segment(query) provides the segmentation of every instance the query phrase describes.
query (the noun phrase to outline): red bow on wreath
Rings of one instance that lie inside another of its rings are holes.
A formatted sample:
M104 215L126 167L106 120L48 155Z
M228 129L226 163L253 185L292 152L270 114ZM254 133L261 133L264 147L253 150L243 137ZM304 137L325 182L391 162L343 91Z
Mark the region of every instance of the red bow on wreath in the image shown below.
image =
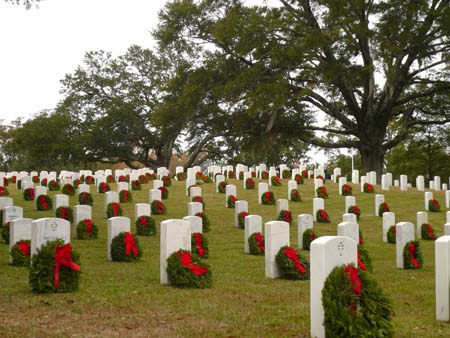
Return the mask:
M285 221L289 223L291 222L291 212L287 210L285 210L284 215Z
M40 198L41 206L42 204L43 209L46 209L44 210L48 209L48 205L46 200L46 196L44 195L43 194Z
M266 192L265 195L265 201L268 202L270 201L271 193L270 192Z
M141 216L139 219L139 222L142 226L147 227L147 218L145 216Z
M113 203L112 207L113 211L112 209L113 213L112 212L113 216L117 216L119 210L119 206L120 207L118 203Z
M360 250L358 246L357 255L358 267L362 269L364 271L368 270L367 269L365 265L360 258Z
M34 200L35 198L34 194L34 190L33 188L29 188L28 190L29 194L31 200Z
M132 251L134 255L135 256L137 256L139 254L139 250L137 249L134 237L130 232L125 232L124 238L125 248L125 255L129 256Z
M257 232L255 236L255 240L256 240L258 244L258 247L262 253L263 252L265 251L263 240L263 238L260 232Z
M93 224L91 220L90 219L86 219L85 218L84 223L86 226L86 232L89 236L92 232L92 224Z
M197 249L200 256L203 257L205 255L205 251L202 246L202 235L199 233L194 233L195 245L195 246Z
M434 239L435 237L434 232L433 234L433 230L429 224L426 224L425 227L426 230L430 239Z
M305 268L300 262L296 251L292 248L288 247L283 252L286 256L288 258L292 261L294 262L296 268L301 274L305 274L307 272Z
M204 267L192 264L192 258L190 253L186 251L183 252L179 251L178 254L180 256L180 260L183 267L186 267L190 269L192 273L193 273L198 276L206 273L209 271Z
M73 263L72 256L72 249L70 243L64 245L60 245L55 248L55 253L54 260L55 258L54 279L54 288L58 287L59 283L59 273L61 265L75 271L80 271L80 266L74 262Z
M415 268L421 267L420 266L419 262L415 259L414 255L416 250L416 247L414 243L411 243L408 248L408 250L410 254L410 260L414 267Z
M61 209L61 217L62 219L66 219L67 217L67 208L63 207Z
M25 257L30 255L30 247L28 243L23 241L21 241L16 244L17 248L21 251L22 255L25 256Z

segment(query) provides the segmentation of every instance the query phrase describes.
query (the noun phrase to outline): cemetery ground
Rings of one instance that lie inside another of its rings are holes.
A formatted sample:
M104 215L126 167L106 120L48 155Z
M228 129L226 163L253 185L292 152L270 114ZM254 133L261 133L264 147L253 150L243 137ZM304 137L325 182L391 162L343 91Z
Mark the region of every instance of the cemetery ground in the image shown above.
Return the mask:
M81 272L79 292L62 294L33 294L28 283L28 269L8 265L8 245L0 243L0 337L291 337L310 337L310 281L295 281L265 278L264 256L252 256L244 253L243 230L234 226L234 209L225 208L225 194L216 193L214 184L203 184L201 188L205 206L204 211L211 223L211 231L206 233L210 252L207 262L211 265L214 283L211 289L181 289L160 284L159 273L160 251L160 236L138 237L144 252L141 260L135 263L119 263L106 260L106 220L104 216L104 195L95 192L95 186L91 186L91 193L94 197L93 220L99 227L99 238L94 240L76 240L72 232L72 247L80 253ZM435 320L435 274L434 241L420 241L425 264L421 270L404 270L396 268L395 245L382 242L382 219L374 214L374 194L359 193L359 186L350 184L362 212L359 225L373 265L373 276L393 302L395 337L450 337L450 323ZM407 221L416 224L416 212L424 209L424 194L413 189L403 192L396 186L382 192L380 186L376 186L376 192L385 195L385 200L396 216L396 222ZM331 218L331 224L314 223L314 230L319 235L335 235L344 212L345 197L338 194L338 185L328 181L324 184L329 192L329 198L325 200L325 207ZM172 181L168 200L163 200L169 213L161 216L153 215L159 229L160 221L171 218L181 218L187 215L187 203L191 200L185 194L185 182ZM313 180L306 179L304 185L298 185L303 202L288 204L294 218L289 232L291 245L297 248L297 214L312 213L312 200L314 196ZM249 214L261 215L264 223L277 218L275 206L258 205L257 190L243 190L242 181L229 178L228 182L237 186L237 198L249 201ZM34 218L53 217L53 211L35 211L33 201L27 202L11 183L8 188L15 204L24 208L24 217ZM142 191L132 191L133 203L121 204L125 216L130 217L134 232L134 203L143 202L148 203L148 190L152 188L151 181L143 186ZM444 211L439 213L428 212L430 222L438 236L442 235L445 221L444 192L432 192ZM283 180L283 186L270 188L276 199L287 198L287 180ZM77 204L77 196L72 196L69 203L72 208ZM61 192L49 192L50 196ZM112 191L117 185L111 184Z

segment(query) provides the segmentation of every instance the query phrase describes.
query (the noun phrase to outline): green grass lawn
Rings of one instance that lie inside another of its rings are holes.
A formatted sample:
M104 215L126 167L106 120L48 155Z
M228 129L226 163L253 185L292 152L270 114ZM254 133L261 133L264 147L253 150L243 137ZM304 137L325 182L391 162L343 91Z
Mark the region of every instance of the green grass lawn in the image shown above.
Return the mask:
M8 245L0 244L0 337L309 337L310 325L309 300L309 281L293 281L265 278L264 257L244 254L243 230L234 227L234 209L225 208L225 194L216 193L214 184L203 184L202 193L206 206L204 210L211 222L211 231L206 233L209 243L209 263L212 268L214 282L212 289L196 290L185 290L163 285L159 281L159 233L152 237L138 237L144 252L141 260L135 263L119 263L106 261L106 220L104 216L104 196L91 190L94 197L93 216L94 223L99 226L99 239L84 241L72 239L72 247L81 254L80 291L67 294L33 294L28 284L28 269L8 265ZM359 223L373 266L373 275L393 301L395 333L397 337L450 337L450 323L435 321L434 242L421 241L424 260L424 269L414 271L396 269L395 245L382 243L382 219L374 214L374 194L360 193L359 186L353 186L353 192L362 211ZM382 193L377 185L377 192L384 194L391 211L395 212L397 222L404 221L416 222L416 212L423 210L424 194L413 189L407 192L400 192L397 187ZM345 197L338 195L338 185L327 180L326 186L329 192L325 207L331 218L331 224L313 224L318 235L335 235L344 211ZM158 226L165 219L186 217L189 199L185 194L185 182L172 181L169 199L164 201L168 211L167 215L154 217ZM249 214L260 214L265 222L276 219L276 207L257 205L257 190L244 190L242 182L231 178L228 182L237 186L237 198L249 201ZM299 186L303 202L289 204L294 217L290 233L292 246L297 246L297 214L312 213L313 181L308 179L304 185ZM54 216L52 211L34 211L34 202L26 202L13 184L8 187L16 205L24 207L24 217L37 218ZM134 232L134 203L142 202L148 203L148 190L152 188L151 182L144 185L142 191L132 191L134 202L122 205L124 215L131 218ZM429 221L438 235L442 235L446 212L429 213ZM270 188L277 198L287 198L287 180L283 180L283 186ZM434 196L445 210L444 192L434 192ZM77 197L70 197L71 208L77 204Z

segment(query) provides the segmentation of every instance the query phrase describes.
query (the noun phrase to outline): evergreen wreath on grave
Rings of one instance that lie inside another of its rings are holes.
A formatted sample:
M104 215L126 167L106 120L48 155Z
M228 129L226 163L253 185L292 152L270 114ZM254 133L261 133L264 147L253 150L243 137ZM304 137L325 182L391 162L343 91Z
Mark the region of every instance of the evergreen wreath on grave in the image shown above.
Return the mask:
M363 244L364 240L363 239L362 231L360 229L359 232L359 236L358 240L359 244Z
M108 175L106 178L107 183L116 183L115 180L114 176L112 175Z
M256 178L256 171L252 171L251 173L251 177L254 178Z
M255 232L248 237L249 253L253 255L264 255L265 253L265 245L264 236L259 232Z
M321 175L317 175L319 176L315 177L315 179L319 179L322 180L322 181L325 185L326 179Z
M1 228L1 235L5 244L9 244L10 242L10 222L6 222Z
M137 237L133 234L129 232L122 232L112 239L111 244L111 260L119 262L133 262L141 258L142 254L142 249L140 245Z
M7 188L5 187L0 187L0 196L8 196L9 194L9 192Z
M40 182L39 176L35 175L32 177L32 182L35 183L35 184Z
M290 170L286 170L288 169L284 170L283 169L282 175L283 179L289 179L291 177L291 173Z
M177 180L180 181L185 181L186 179L186 178L183 172L179 172L181 173L177 173L176 176Z
M10 181L6 178L8 177L3 177L3 186L8 186L9 182Z
M234 171L230 171L228 174L228 178L233 179L237 178L236 177L236 175Z
M72 184L68 183L66 183L62 188L62 193L67 195L69 196L73 196L75 194L75 190Z
M261 173L261 178L264 179L268 179L269 173L265 170L264 169Z
M98 236L98 229L97 225L94 224L91 219L84 219L77 224L77 229L76 227L77 233L77 239L81 240L92 239L96 239Z
M142 236L152 236L156 235L157 231L157 230L154 219L149 216L148 216L143 215L138 217L135 223L136 227L136 234Z
M76 189L77 189L80 184L81 184L81 180L79 179L75 179L77 180L73 180L73 188Z
M55 211L55 216L62 219L67 220L70 222L73 222L73 211L70 207L66 206L59 206Z
M127 190L121 190L119 193L119 199L120 203L128 203L133 201L132 194Z
M248 213L249 212L243 211L239 213L238 214L238 226L241 228L245 228L245 217L249 216L248 215Z
M30 201L35 199L34 190L34 188L28 188L24 190L23 195L23 196L26 201Z
M111 202L113 203L109 203L107 207L107 218L122 216L123 211L119 203L115 202Z
M316 213L317 222L322 223L330 223L330 219L328 214L327 213L324 209L318 209Z
M421 227L421 231L422 239L425 240L436 240L436 236L434 232L434 230L431 225L427 223L428 224L422 224Z
M239 173L239 180L243 180L244 173L242 171L240 172Z
M93 176L89 175L90 176L86 176L84 180L85 184L91 185L95 183L95 178Z
M98 193L104 194L105 193L109 191L110 191L110 187L108 183L104 182L101 182L98 186Z
M385 202L384 202L379 205L378 215L379 217L383 217L383 213L385 212L389 212L390 210L390 209L387 203Z
M170 187L172 183L171 180L172 179L168 176L163 176L162 179L164 187Z
M423 264L423 259L422 255L419 241L415 240L406 243L404 247L403 253L404 269L418 269L422 268Z
M347 211L349 213L355 214L358 221L360 219L361 211L361 210L358 206L354 205L353 205L349 206L349 207Z
M91 194L87 192L83 192L78 195L78 203L82 205L88 205L92 206L93 204L93 198Z
M352 187L348 184L343 184L341 188L341 194L344 196L351 196L352 194Z
M11 254L12 260L11 265L18 266L22 266L29 267L30 265L30 247L31 241L29 240L21 240L17 242L16 242L11 249L10 256Z
M208 246L208 242L206 238L203 234L199 232L196 232L191 234L191 253L194 254L198 255L202 258L208 258L209 250Z
M247 178L245 183L246 189L251 190L255 189L255 180L254 182L253 178Z
M48 187L49 191L59 191L60 189L60 184L55 180L50 180L52 181L48 182Z
M154 200L153 202L152 200L151 206L152 214L157 215L161 215L166 214L166 208L162 202L158 200Z
M48 180L49 179L45 178L41 180L41 185L47 187L48 185Z
M296 189L292 189L290 194L291 200L291 201L295 202L299 202L301 201L301 197L299 191Z
M307 170L303 170L301 174L303 178L308 178L308 174Z
M141 184L145 184L147 183L147 179L145 175L140 175L139 174L138 179Z
M233 208L234 210L235 206L235 203L237 199L235 195L230 194L229 196L228 194L227 203L227 208Z
M440 212L441 210L441 208L438 201L435 199L430 199L428 203L430 213L431 212Z
M146 173L145 175L147 179L147 181L151 181L156 179L157 177L158 176L154 173Z
M203 179L203 173L201 171L197 171L199 172L196 172L195 177L196 175L196 179ZM216 176L220 173L216 173L215 176Z
M161 192L161 199L165 200L168 199L169 194L169 190L166 187L162 186L158 188Z
M76 251L72 251L70 243L65 244L61 239L54 241L50 241L41 246L33 256L31 260L31 266L29 274L29 280L30 286L33 292L43 293L47 292L72 292L78 290L80 267L80 262L79 255Z
M193 202L203 203L202 204L203 208L205 208L205 204L203 198L200 196L193 196L191 200Z
M202 218L202 228L204 232L206 232L210 231L210 222L206 214L202 212L199 212L194 215Z
M387 234L387 242L392 244L396 244L396 227L397 226L393 225L389 227Z
M142 185L140 180L138 178L137 180L133 180L131 183L131 186L132 190L142 190Z
M302 175L301 174L297 174L294 176L294 180L295 180L297 184L304 184L304 180Z
M316 189L317 196L320 198L326 199L328 198L328 194L325 186L321 186Z
M218 192L221 193L225 193L226 191L226 187L227 183L225 181L221 181L218 185Z
M275 199L274 194L270 191L268 191L262 194L262 204L265 205L274 205L275 203Z
M357 246L357 254L358 268L364 271L367 271L372 272L373 270L372 263L367 249L361 244Z
M288 210L281 210L278 216L277 220L284 221L290 224L291 224L292 220L292 213Z
M22 181L20 180L18 180L16 184L17 185L17 189L21 190L19 189L21 189Z
M282 180L277 176L271 176L271 184L274 186L281 186L282 184Z
M324 284L322 291L322 301L324 312L324 318L325 336L334 338L361 337L393 337L393 326L391 318L393 313L391 303L389 299L378 285L375 279L367 273L356 268L353 264L349 264L335 267L328 276Z
M309 262L301 255L300 251L288 246L282 246L278 252L275 258L282 278L294 280L308 280L310 277L309 268Z
M364 183L363 190L366 193L374 193L374 188L372 184L368 183Z
M37 210L42 211L44 211L52 209L52 199L47 195L39 195L37 198L36 202Z
M310 249L311 242L317 238L318 237L316 233L312 230L314 229L308 229L304 231L302 236L303 244L303 249L309 251Z
M210 288L212 285L212 274L209 265L200 260L198 255L193 255L188 251L180 249L169 256L167 260L167 266L166 270L170 283L174 286L182 288Z
M204 183L211 183L213 182L211 178L208 176L203 176L202 180L203 180Z

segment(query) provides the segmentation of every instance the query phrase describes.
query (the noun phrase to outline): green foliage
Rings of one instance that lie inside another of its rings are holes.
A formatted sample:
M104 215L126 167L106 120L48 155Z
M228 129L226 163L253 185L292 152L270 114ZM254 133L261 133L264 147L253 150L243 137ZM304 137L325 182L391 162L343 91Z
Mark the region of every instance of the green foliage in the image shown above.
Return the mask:
M60 186L59 182L55 180L50 180L52 181L49 181L47 186L48 186L49 191L58 191L60 190Z
M139 216L136 221L135 223L136 229L136 234L142 236L152 236L156 235L157 231L157 230L154 219L149 216Z
M51 197L47 195L39 195L36 199L36 204L37 210L43 211L50 210L52 209L52 205L53 203Z
M422 224L421 227L421 236L423 240L436 240L436 237L434 229L432 228L430 224Z
M386 202L382 202L384 203L381 203L379 207L378 214L379 217L383 217L383 213L385 212L389 212L390 210L390 209L387 203Z
M66 183L62 188L62 193L67 195L72 196L75 194L75 190L73 185L69 183Z
M122 216L123 212L123 211L119 203L113 202L111 203L109 203L107 207L107 218L115 217L118 216Z
M231 208L233 209L235 208L236 196L234 195L228 195L227 202L227 208Z
M225 181L223 181L219 183L218 186L218 192L220 193L224 193L226 192L225 188L227 184Z
M282 184L282 182L280 178L276 176L272 176L271 178L271 182L273 186L281 186Z
M285 221L286 222L290 224L291 224L292 220L292 213L288 210L281 210L278 216L277 220Z
M316 189L317 197L321 198L326 199L328 198L328 194L327 190L325 186L321 186Z
M98 190L97 188L98 193L105 193L109 191L110 191L110 187L108 183L102 182L98 185Z
M251 234L248 239L249 249L249 253L252 255L264 255L265 251L265 246L264 237L260 232L256 232L252 234ZM258 237L261 241L261 244L258 240Z
M429 211L432 212L440 212L441 210L441 208L439 202L435 199L430 199L428 202Z
M298 190L296 189L292 189L290 194L291 200L291 201L296 202L300 202L301 200L301 196Z
M360 218L361 214L361 210L358 206L354 205L351 206L350 205L347 211L349 213L355 214L358 221Z
M263 193L261 197L262 203L264 205L274 205L275 203L275 198L273 192L269 191L264 193Z
M203 212L199 212L194 215L202 218L202 226L203 232L209 232L210 230L210 223L209 219L205 213Z
M133 190L137 191L142 190L142 185L140 180L138 179L139 180L134 180L131 182L131 186L132 190Z
M369 183L364 183L363 190L366 193L374 193L375 191L373 185Z
M302 239L303 249L309 251L311 242L318 237L314 231L312 230L314 229L308 229L303 232Z
M352 194L352 187L350 185L346 184L343 184L341 190L341 194L344 196L351 196Z
M34 200L35 196L34 195L34 188L28 188L23 191L23 196L26 201L29 201Z
M92 206L93 204L93 198L91 194L87 192L83 192L78 195L78 203L81 205L88 205Z
M319 209L318 211L317 209L316 216L317 222L322 223L330 223L330 218L327 212L323 209Z
M18 266L30 267L30 249L31 241L29 240L22 240L18 242L14 244L14 245L11 249L10 256L11 254L12 260L11 265ZM19 248L23 246L26 253L26 254Z
M243 229L245 228L245 217L248 216L248 212L244 211L243 211L239 213L238 214L238 226Z
M151 207L152 215L161 215L166 214L167 211L165 206L161 201L155 200L153 202L152 200Z
M4 196L8 196L9 195L9 191L8 188L4 187L0 187L0 197Z
M392 227L391 225L387 233L387 237L388 243L395 244L396 244L396 227L394 224Z
M288 246L282 246L275 257L277 265L280 271L281 277L283 278L295 280L309 280L310 275L309 272L309 263L301 254L301 250L299 249L296 250ZM286 250L290 250L289 249L296 253L297 264L294 260L289 258L286 254ZM303 268L305 270L299 270ZM297 265L299 264L302 266Z
M167 269L166 269L170 283L174 286L181 288L210 288L212 285L212 274L209 265L200 260L199 255L191 255L191 262L193 265L201 267L207 269L206 273L199 275L194 274L189 267L186 267L181 264L180 255L188 251L180 250L171 254L167 260Z
M161 192L161 199L165 200L168 199L169 195L169 190L165 187L163 186L158 188Z
M133 199L131 192L128 190L121 190L119 193L119 199L120 203L130 203L134 200Z
M111 246L111 257L113 261L124 262L133 262L140 259L143 253L137 237L132 234L134 240L135 246L137 249L137 255L131 250L127 256L126 249L125 238L127 234L126 232L122 232L112 239Z
M73 221L73 212L72 208L64 206L60 206L62 207L58 207L55 211L55 215L57 218L61 218L67 220L72 223Z
M92 239L96 239L98 236L98 230L99 232L98 226L94 224L91 220L86 219L81 221L77 224L76 230L77 234L77 239L81 240ZM88 227L87 222L91 222L91 231L92 232L88 233Z
M2 225L4 226L0 227L1 231L1 235L3 239L4 243L9 244L10 242L10 222L8 222L4 224Z
M414 241L414 240L406 243L404 247L403 254L404 269L418 269L422 268L423 264L423 259L419 241ZM411 249L414 247L414 250ZM413 251L413 253L410 252Z
M197 255L201 258L208 258L209 254L209 250L208 241L206 237L201 233L193 233L191 236L191 253Z
M359 260L363 263L366 269L366 271L371 272L373 271L372 261L369 255L369 253L365 246L360 243L358 246L358 256ZM361 269L361 265L359 268Z

